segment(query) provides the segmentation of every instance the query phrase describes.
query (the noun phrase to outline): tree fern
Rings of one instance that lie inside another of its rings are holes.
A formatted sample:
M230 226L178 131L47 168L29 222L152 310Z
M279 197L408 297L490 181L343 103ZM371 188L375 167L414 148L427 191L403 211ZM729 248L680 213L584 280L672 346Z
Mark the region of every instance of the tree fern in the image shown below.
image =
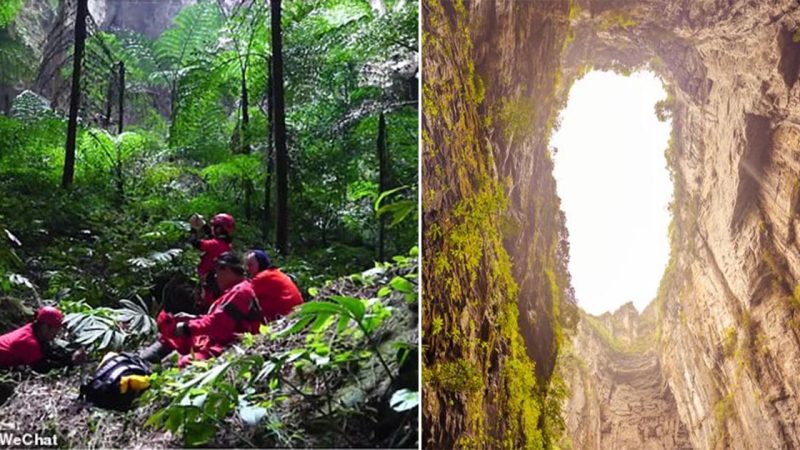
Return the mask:
M187 6L175 17L172 27L163 32L155 44L155 54L160 70L158 74L173 83L180 77L180 71L191 58L208 50L215 47L222 22L222 17L215 2L204 0L195 5Z

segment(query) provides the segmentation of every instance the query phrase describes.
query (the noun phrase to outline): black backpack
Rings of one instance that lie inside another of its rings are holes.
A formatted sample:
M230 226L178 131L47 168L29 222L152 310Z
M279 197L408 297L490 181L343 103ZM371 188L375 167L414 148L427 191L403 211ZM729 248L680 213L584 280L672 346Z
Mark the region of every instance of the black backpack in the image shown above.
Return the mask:
M130 390L124 394L120 393L120 381L124 376L133 375L150 375L151 372L146 362L136 355L124 352L114 356L100 365L94 376L89 382L82 385L80 389L80 398L90 402L98 407L120 411L125 411L130 409L134 400L139 396L140 392Z

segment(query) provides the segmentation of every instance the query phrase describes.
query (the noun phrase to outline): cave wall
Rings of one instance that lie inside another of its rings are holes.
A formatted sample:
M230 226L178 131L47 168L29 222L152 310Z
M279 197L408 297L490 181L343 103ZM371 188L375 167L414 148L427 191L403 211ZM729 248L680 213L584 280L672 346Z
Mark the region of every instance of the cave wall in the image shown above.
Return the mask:
M677 403L664 374L657 349L653 324L657 319L657 308L653 304L640 315L631 302L613 312L596 317L583 313L571 346L562 356L564 369L572 394L564 406L564 416L569 434L567 440L574 449L690 449L688 429L678 414Z
M797 1L753 2L735 1L648 1L635 3L619 1L579 1L580 11L572 21L575 38L564 59L565 75L575 77L588 64L596 68L630 70L646 63L663 78L672 95L673 147L667 152L676 185L673 257L658 301L660 334L656 347L661 371L675 400L680 421L686 425L693 448L800 448L800 292L796 292L800 270L797 234L798 202L800 198L800 92L797 81L800 70L800 44L792 39L800 23Z
M548 407L552 375L556 370L563 323L569 321L572 297L566 265L568 246L546 142L555 117L562 51L567 34L569 1L533 2L483 0L467 1L422 1L423 58L422 169L423 287L424 293L422 329L425 343L423 354L423 446L429 448L540 448L553 445L558 437L557 408Z

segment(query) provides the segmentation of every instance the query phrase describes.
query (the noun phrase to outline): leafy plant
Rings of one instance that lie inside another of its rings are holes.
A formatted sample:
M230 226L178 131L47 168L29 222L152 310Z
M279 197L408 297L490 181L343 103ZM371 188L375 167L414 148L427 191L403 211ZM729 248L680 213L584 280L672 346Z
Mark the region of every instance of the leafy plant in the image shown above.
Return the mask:
M417 202L411 199L402 198L391 203L386 204L386 200L393 195L403 192L408 192L411 186L402 186L381 193L375 201L374 207L377 217L381 217L385 215L389 215L393 218L389 225L390 228L395 226L404 220L409 217L416 218L417 208Z
M4 0L0 5L0 28L7 26L14 19L25 2L22 0Z
M61 309L68 313L65 317L64 322L67 330L74 338L75 343L88 347L95 351L100 352L111 349L118 350L141 341L155 332L156 328L154 319L150 316L146 306L141 298L137 298L135 302L127 299L119 300L123 308L119 309L113 309L105 307L91 308L82 301L74 302L65 301L61 303Z

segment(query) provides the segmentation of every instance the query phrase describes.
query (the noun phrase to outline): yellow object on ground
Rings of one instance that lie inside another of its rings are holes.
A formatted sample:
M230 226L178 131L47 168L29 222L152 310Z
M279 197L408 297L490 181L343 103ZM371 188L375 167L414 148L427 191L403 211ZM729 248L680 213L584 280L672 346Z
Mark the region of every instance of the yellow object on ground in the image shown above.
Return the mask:
M150 384L149 376L143 375L131 375L127 376L123 376L120 381L120 393L125 394L130 388L130 390L138 392L148 388Z

